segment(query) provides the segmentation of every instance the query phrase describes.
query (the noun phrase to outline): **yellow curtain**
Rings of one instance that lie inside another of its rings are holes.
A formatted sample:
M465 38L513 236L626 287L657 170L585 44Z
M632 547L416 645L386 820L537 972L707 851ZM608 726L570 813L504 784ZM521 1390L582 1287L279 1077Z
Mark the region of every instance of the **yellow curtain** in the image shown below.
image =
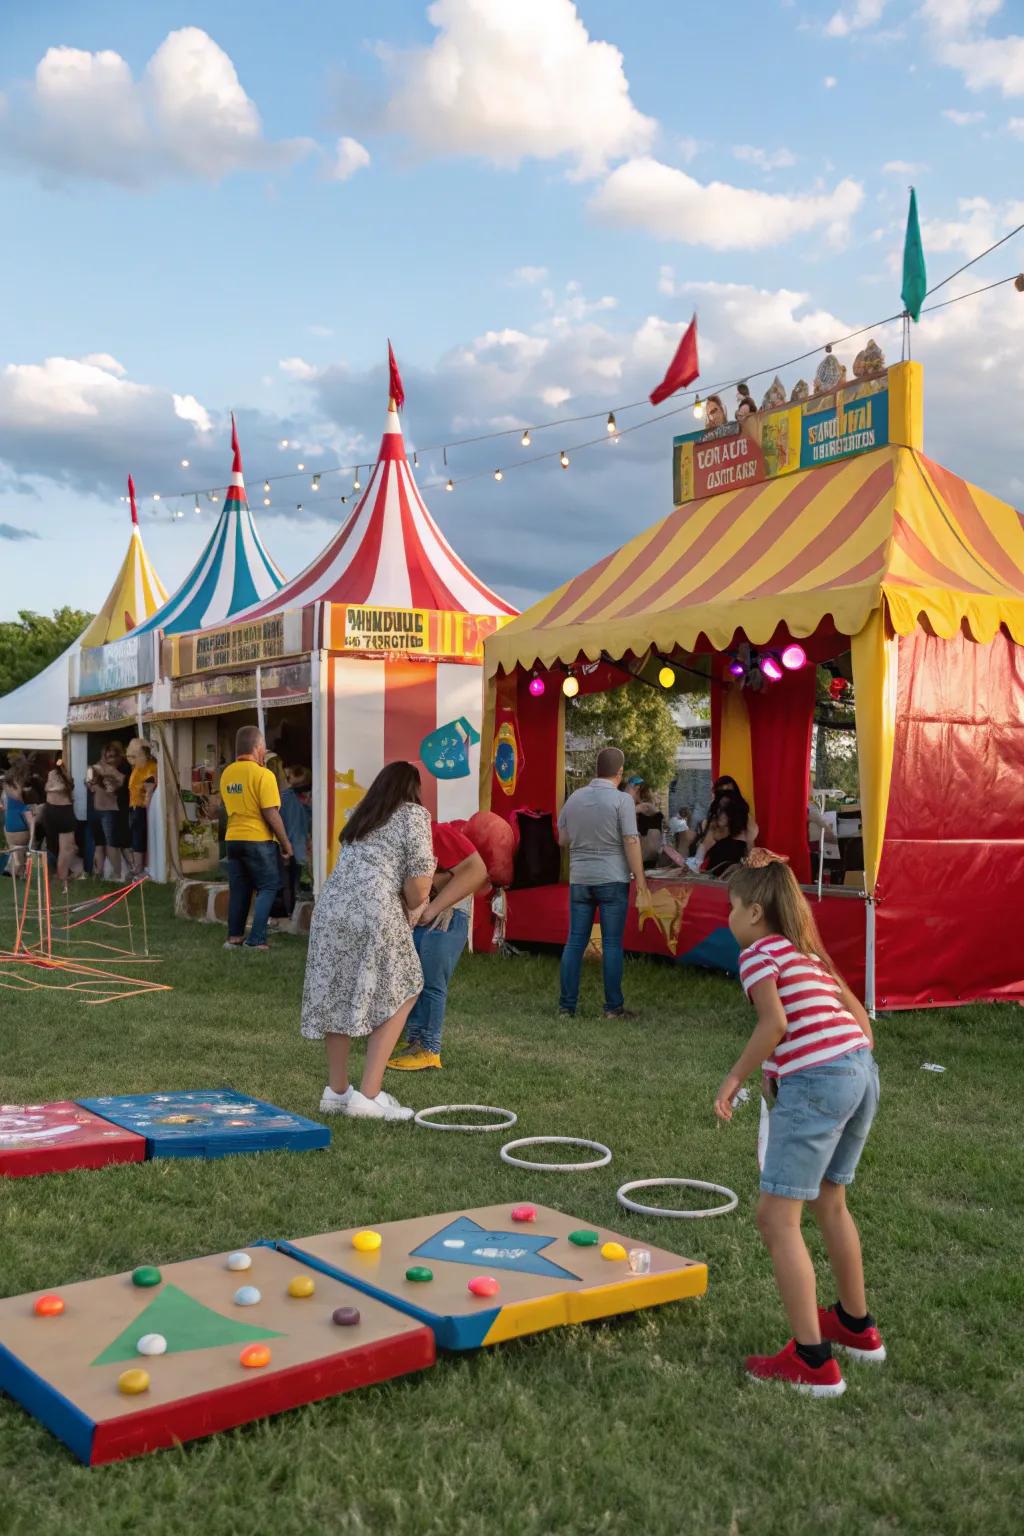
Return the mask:
M733 777L749 803L752 815L756 816L754 793L750 726L745 696L740 688L728 683L722 691L718 775Z
M492 809L491 802L496 705L499 682L497 676L493 675L484 680L484 697L481 733L479 773L479 807L483 812Z
M897 702L898 638L890 630L883 602L871 615L866 626L851 640L866 886L869 895L874 893L883 846L892 770Z

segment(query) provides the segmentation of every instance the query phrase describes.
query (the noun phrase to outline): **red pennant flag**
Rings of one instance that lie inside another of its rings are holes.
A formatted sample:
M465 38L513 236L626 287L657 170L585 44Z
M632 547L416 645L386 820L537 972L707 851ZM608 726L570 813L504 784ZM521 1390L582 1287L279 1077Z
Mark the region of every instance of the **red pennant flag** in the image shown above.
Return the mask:
M389 339L388 344L389 376L389 393L394 402L397 409L401 410L405 401L404 389L392 346Z
M128 486L132 525L137 526L139 521L136 503L136 495L133 477L129 473L128 480Z
M693 382L699 375L697 336L697 317L695 313L680 342L676 352L663 380L651 393L649 398L652 405L657 405L679 390Z
M231 415L232 431L233 473L242 474L242 467L240 449L234 415L232 411Z

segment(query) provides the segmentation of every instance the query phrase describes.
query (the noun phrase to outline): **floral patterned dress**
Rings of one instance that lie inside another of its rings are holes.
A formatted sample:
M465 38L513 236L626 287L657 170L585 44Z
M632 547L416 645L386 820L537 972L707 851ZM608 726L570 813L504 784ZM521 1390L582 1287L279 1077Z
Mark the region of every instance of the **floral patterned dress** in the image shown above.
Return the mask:
M401 894L405 880L432 875L435 867L429 812L421 806L405 804L382 826L360 841L343 844L336 864L316 902L310 930L302 1009L301 1032L305 1038L320 1039L331 1032L360 1038L369 1035L422 990L423 976Z

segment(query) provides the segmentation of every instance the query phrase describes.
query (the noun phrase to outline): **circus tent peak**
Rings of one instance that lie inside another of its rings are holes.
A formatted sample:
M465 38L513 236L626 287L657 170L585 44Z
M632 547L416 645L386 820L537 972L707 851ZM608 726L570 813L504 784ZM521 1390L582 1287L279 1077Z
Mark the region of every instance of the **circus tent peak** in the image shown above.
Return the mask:
M140 629L146 631L160 629L169 634L191 631L229 622L246 609L271 597L282 585L284 578L262 542L247 501L237 430L232 416L233 469L221 513L201 556L177 591Z
M479 580L447 542L425 504L409 462L395 401L391 397L376 464L360 500L347 520L311 564L271 597L243 615L254 619L279 610L326 602L471 613L480 616L511 616L517 611Z
M155 614L167 600L167 592L154 569L144 546L136 508L134 481L129 475L129 499L132 525L128 547L120 569L104 603L81 636L78 643L82 648L93 648L122 639Z

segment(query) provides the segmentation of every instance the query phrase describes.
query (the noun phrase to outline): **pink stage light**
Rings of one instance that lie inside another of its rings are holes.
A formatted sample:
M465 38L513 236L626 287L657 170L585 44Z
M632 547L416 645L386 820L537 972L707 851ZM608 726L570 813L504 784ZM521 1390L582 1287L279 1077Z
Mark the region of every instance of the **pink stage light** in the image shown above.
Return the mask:
M793 671L801 669L807 662L807 656L803 647L797 643L791 643L784 648L781 654L781 661L783 668Z
M769 681L776 682L782 679L783 673L782 668L777 660L772 656L764 656L760 658L760 668L762 673Z
M530 694L534 697L541 697L545 692L546 685L542 677L537 676L532 677L528 686Z
M738 660L734 660L730 665L728 669L731 676L738 679L744 677L745 673L745 669L742 663Z

